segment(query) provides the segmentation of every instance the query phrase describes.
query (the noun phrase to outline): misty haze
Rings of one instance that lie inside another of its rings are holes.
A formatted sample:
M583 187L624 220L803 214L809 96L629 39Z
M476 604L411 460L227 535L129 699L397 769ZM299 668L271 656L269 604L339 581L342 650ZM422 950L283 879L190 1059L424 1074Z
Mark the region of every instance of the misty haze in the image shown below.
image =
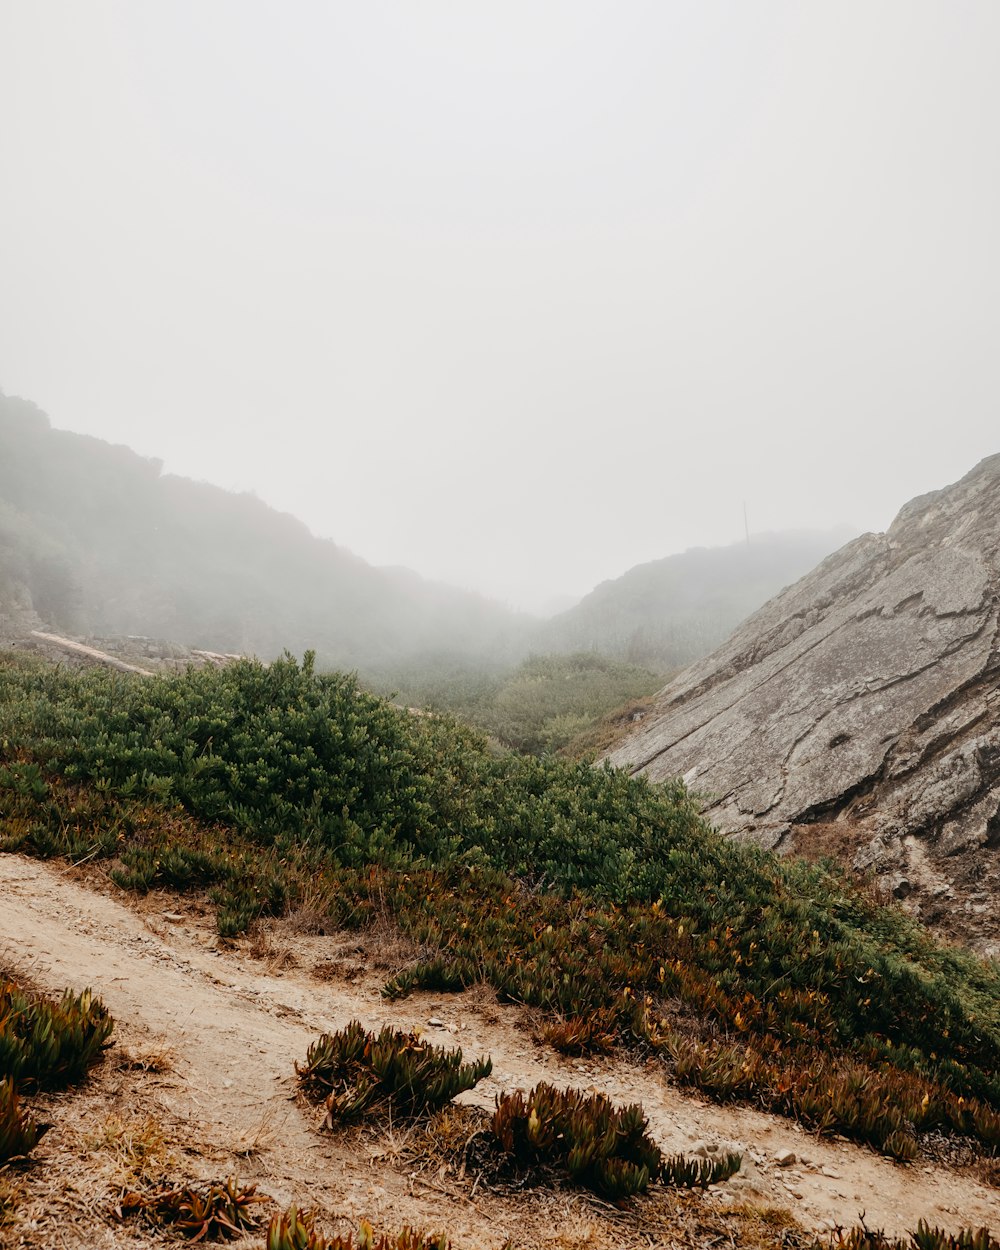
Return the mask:
M1000 380L996 291L1000 288L1000 8L986 1L480 0L208 0L0 0L0 958L0 1247L144 1250L177 1237L271 1250L478 1250L738 1246L766 1250L1000 1250Z

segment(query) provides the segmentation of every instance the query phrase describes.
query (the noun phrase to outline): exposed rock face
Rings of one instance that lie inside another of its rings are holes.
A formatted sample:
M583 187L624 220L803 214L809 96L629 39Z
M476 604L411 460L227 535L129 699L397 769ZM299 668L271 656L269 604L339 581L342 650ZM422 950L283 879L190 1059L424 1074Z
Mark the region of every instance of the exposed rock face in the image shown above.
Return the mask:
M848 851L857 869L873 869L891 891L934 923L992 954L1000 952L1000 460L1000 454L984 461L957 484L909 502L886 534L861 536L751 616L724 645L667 686L643 727L610 757L613 763L657 779L680 775L705 799L706 813L720 829L783 849Z

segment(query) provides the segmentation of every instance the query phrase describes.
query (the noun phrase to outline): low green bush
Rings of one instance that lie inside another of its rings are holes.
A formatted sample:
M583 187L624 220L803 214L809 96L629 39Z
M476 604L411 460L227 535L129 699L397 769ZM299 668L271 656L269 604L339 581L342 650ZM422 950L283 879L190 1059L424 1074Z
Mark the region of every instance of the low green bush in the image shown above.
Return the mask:
M10 1078L20 1087L62 1088L79 1081L100 1057L113 1029L113 1021L102 1002L86 990L77 995L68 989L57 1003L10 980L0 983L0 1075Z
M659 1177L662 1161L661 1151L647 1134L648 1123L640 1105L618 1108L602 1095L587 1095L575 1090L561 1090L542 1082L526 1095L519 1092L500 1095L489 1129L498 1147L514 1169L526 1172L562 1168L571 1180L615 1202L646 1191L651 1181Z
M414 1034L385 1027L377 1036L364 1029L359 1022L353 1021L340 1031L323 1035L309 1047L305 1064L295 1066L299 1081L309 1097L325 1099L327 1128L392 1109L394 1116L411 1117L439 1109L489 1075L493 1067L489 1057L466 1065L460 1049L447 1050L433 1046Z

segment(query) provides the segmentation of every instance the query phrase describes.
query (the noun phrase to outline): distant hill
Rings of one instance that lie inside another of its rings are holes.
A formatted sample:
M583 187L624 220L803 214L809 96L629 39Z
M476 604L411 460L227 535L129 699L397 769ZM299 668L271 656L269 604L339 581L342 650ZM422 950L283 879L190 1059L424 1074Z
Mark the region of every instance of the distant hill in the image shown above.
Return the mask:
M676 669L713 651L742 620L784 587L796 581L855 534L847 527L830 531L797 531L755 536L750 542L715 548L696 548L634 567L618 578L601 584L574 607L546 621L535 634L535 647L548 652L595 651L663 672Z
M78 634L134 634L165 637L216 650L253 652L266 657L313 648L322 665L348 668L403 659L434 649L460 655L520 658L530 621L478 595L427 581L406 569L379 570L331 541L316 539L299 520L273 510L255 497L162 473L162 463L97 439L55 429L35 404L0 394L0 614L9 622L47 625Z
M529 654L595 652L663 674L711 652L751 612L842 544L851 532L765 535L732 547L693 550L639 566L600 586L574 607L544 622L515 612L476 594L426 580L407 568L376 568L334 542L314 537L303 523L255 498L162 472L162 463L92 437L56 430L34 403L0 394L0 635L43 626L80 636L143 635L216 651L255 653L265 658L314 649L321 665L392 676L398 690L455 667L462 686L470 667L500 677ZM437 699L450 706L453 690Z

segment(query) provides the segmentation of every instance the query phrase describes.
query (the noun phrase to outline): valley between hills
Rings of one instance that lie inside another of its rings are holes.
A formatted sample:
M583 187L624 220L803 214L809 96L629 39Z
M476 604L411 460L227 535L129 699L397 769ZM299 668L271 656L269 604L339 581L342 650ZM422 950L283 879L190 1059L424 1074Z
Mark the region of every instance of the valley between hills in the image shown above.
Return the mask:
M174 479L125 450L61 435L32 407L5 398L0 413L0 625L0 1244L6 1247L151 1247L181 1236L273 1250L399 1250L745 1246L768 1250L995 1250L1000 1229L1000 970L996 964L1000 566L996 545L1000 458L985 461L958 483L905 506L891 529L807 559L801 543L763 542L756 552L689 553L606 584L562 619L530 625L483 602L382 574L257 503ZM133 581L123 508L166 528L149 551L154 572ZM315 628L292 608L295 578L323 570ZM74 500L81 455L104 487ZM185 598L187 570L217 597ZM723 605L715 593L738 569L743 582ZM392 628L367 629L357 615L361 603ZM255 579L286 602L274 617Z

